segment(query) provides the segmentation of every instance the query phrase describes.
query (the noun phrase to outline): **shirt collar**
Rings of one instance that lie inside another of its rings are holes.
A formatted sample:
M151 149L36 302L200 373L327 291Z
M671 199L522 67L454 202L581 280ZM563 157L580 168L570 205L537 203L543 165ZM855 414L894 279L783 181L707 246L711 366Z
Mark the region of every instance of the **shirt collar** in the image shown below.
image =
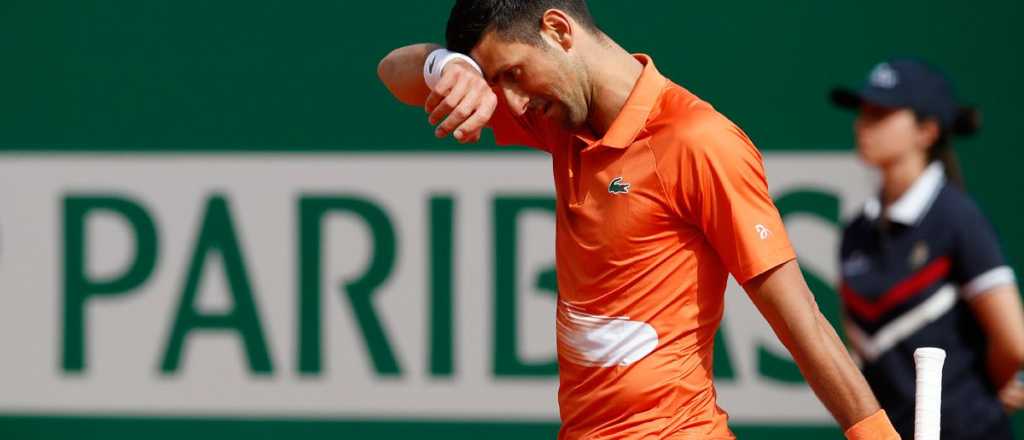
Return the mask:
M644 65L642 72L622 108L599 143L612 148L624 149L631 145L644 127L667 82L666 78L657 70L651 57L644 54L635 54L634 57ZM579 138L588 143L594 142L588 132L578 134Z
M894 222L909 226L916 225L931 206L945 182L945 174L941 163L935 162L928 166L924 172L915 181L907 191L888 207L887 214L888 219ZM877 220L881 211L881 202L876 196L866 202L864 209L865 216L872 221Z

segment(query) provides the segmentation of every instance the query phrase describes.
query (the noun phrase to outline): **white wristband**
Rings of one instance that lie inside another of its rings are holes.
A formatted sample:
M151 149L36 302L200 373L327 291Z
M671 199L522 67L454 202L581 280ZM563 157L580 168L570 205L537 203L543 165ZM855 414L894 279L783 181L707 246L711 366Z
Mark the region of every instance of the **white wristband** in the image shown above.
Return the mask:
M433 89L437 83L441 80L443 70L446 64L457 59L468 62L472 66L482 75L482 70L472 58L461 53L453 52L443 48L439 48L430 53L424 62L423 71L424 81L429 88Z

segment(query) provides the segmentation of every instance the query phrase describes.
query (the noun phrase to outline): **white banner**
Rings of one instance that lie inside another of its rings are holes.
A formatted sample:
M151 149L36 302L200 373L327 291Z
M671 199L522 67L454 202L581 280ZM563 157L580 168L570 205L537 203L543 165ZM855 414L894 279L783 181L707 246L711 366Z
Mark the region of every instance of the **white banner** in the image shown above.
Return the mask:
M554 298L542 279L553 268L553 215L540 207L553 196L549 158L536 154L385 154L7 155L0 162L0 388L0 412L404 418L422 419L557 420L556 381L549 364L554 358ZM717 380L721 406L738 422L823 422L830 418L805 385L766 376L759 366L759 349L789 359L743 292L731 283L723 327L732 373ZM844 219L858 209L872 183L852 154L775 154L766 157L773 195L813 194L792 198L797 205L837 198ZM838 227L820 216L795 213L785 218L804 268L834 284ZM494 306L500 290L495 278L501 270L514 275L514 328L502 329ZM495 208L521 207L512 223L497 221ZM516 259L502 270L495 260L511 255ZM501 247L501 240L519 237L514 247Z

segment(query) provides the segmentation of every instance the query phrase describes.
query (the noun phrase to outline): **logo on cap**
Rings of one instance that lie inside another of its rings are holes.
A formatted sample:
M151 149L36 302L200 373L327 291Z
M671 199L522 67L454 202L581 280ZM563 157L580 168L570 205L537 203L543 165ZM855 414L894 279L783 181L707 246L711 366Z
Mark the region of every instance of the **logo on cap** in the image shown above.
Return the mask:
M899 81L898 73L887 63L880 63L870 72L869 81L872 86L888 89L895 87Z

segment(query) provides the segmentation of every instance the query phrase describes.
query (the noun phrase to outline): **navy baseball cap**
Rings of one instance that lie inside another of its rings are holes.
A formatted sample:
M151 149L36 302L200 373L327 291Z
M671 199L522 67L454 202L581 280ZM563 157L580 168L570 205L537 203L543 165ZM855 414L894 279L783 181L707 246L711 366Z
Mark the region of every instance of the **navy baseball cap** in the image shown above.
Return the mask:
M936 118L942 127L950 129L954 126L960 107L956 100L953 88L946 76L937 69L921 61L908 58L894 58L876 65L869 74L867 80L859 90L841 87L833 89L830 96L833 103L840 107L858 110L864 102L887 108L908 108L923 116Z

